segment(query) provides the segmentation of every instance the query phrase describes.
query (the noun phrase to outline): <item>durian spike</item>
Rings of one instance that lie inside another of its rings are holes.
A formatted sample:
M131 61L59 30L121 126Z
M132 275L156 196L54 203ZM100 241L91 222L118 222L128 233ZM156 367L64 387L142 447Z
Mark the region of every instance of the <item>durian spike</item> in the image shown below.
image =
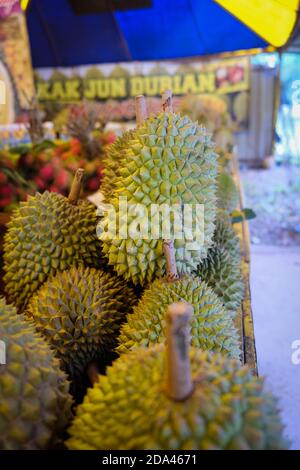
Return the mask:
M139 95L135 97L135 102L136 120L137 126L140 126L147 118L147 112L146 103L144 95Z
M189 353L190 337L190 324L193 313L193 308L188 302L180 302L169 305L167 309L166 318L166 387L167 395L172 399L178 401L182 401L189 397L193 390Z
M69 202L74 205L78 205L77 204L80 194L82 187L82 182L84 175L85 171L81 168L80 168L76 170L76 171L72 184L68 198Z
M86 373L91 384L94 385L99 379L99 377L100 373L97 365L95 362L91 362L88 366L86 372Z
M162 93L162 111L167 112L173 112L172 97L172 91L168 89Z
M177 271L175 255L174 244L173 240L163 240L163 251L165 256L166 262L166 278L168 282L171 282L179 278Z

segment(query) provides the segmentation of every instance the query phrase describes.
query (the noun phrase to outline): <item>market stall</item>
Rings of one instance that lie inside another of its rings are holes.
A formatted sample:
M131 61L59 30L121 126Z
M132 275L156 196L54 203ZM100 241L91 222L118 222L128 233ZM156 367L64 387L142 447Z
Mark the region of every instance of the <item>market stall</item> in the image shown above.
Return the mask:
M158 1L125 2L121 7L102 2L33 0L19 3L13 0L6 3L4 26L6 41L17 18L23 26L26 18L31 48L35 88L26 85L30 92L20 89L20 72L11 71L17 85L13 97L16 122L1 127L0 172L0 253L1 257L0 336L0 450L143 450L192 452L198 450L280 450L288 448L278 404L258 374L249 278L250 262L249 221L255 217L255 209L245 206L235 135L249 132L249 103L253 101L250 54L282 47L293 35L298 16L297 1L221 1L188 2Z

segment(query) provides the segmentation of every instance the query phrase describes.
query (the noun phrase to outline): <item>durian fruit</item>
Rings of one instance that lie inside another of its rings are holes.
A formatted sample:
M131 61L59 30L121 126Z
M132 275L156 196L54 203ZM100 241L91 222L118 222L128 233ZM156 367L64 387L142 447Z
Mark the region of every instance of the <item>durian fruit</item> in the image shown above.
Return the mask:
M71 412L72 400L68 392L69 384L65 375L60 369L59 362L53 355L48 345L36 332L33 326L25 320L22 314L17 315L15 307L6 304L4 299L0 297L0 338L4 346L2 350L5 364L0 364L0 449L7 450L45 449L58 443L64 430L72 416Z
M50 277L31 299L26 310L27 317L33 320L37 331L45 337L56 355L60 360L63 368L74 381L81 380L89 364L95 361L99 361L113 350L116 345L121 323L126 319L126 313L130 311L136 300L134 290L122 279L94 268L72 267L70 269Z
M166 348L163 344L155 345L150 348L140 348L120 357L88 392L83 403L77 409L77 414L69 430L70 437L67 441L67 448L77 450L131 450L154 449L171 450L264 449L268 450L283 449L288 445L282 435L282 427L276 402L272 395L265 391L263 380L252 375L248 367L239 365L238 361L195 348L189 349L189 333L187 324L192 314L192 308L185 302L169 306L167 314L167 335Z
M133 313L127 316L127 322L122 326L119 338L118 352L123 353L140 346L147 346L164 341L165 319L165 310L167 305L182 300L190 303L194 309L194 314L192 320L192 345L198 348L220 352L231 357L240 358L239 336L230 313L224 308L219 298L206 283L194 276L185 276L176 280L176 274L172 276L171 272L172 256L172 243L164 243L164 247L167 251L167 278L155 280L149 288L145 290L139 303L134 309Z
M239 194L235 184L232 178L229 173L225 172L221 172L218 176L217 181L217 204L219 208L231 212L238 206L239 202Z
M9 223L7 232L4 239L4 268L5 274L4 279L6 292L9 300L19 307L25 306L31 296L45 281L49 275L67 269L72 265L85 265L92 266L100 263L100 244L96 234L97 219L95 206L86 200L78 200L83 174L83 170L78 169L68 199L59 194L46 191L42 194L37 193L34 197L29 196L27 201L22 203L14 212L12 219Z
M119 166L113 185L113 197L108 201L115 210L118 231L116 236L109 228L111 224L111 214L107 214L103 217L100 238L103 243L103 252L118 274L138 284L145 284L152 281L154 277L163 275L165 271L165 263L162 250L162 238L160 221L164 218L160 212L162 208L177 209L177 214L182 217L182 208L187 204L194 209L202 205L203 211L195 211L194 224L204 222L204 241L190 233L181 232L182 238L175 237L175 245L176 259L179 273L190 273L195 269L201 259L205 256L213 234L215 216L217 159L214 150L214 146L204 128L193 122L187 117L182 117L171 110L170 95L164 103L164 111L141 122L123 146L121 141L119 147L120 155ZM178 228L177 222L170 217L171 231L172 235ZM121 197L129 209L125 213L120 206ZM153 221L154 217L158 217L158 224ZM154 228L157 234L148 233Z
M217 215L215 232L213 240L214 244L208 250L207 257L201 262L197 268L196 273L199 278L207 283L219 297L222 301L226 309L234 316L241 305L243 299L244 289L241 270L241 263L240 242L233 229L230 217L225 211L219 210Z
M122 152L124 148L130 140L132 136L133 132L134 131L130 130L125 132L119 137L115 141L115 142L108 146L107 153L103 161L103 175L100 188L101 191L105 197L105 199L109 201L111 197L114 193L114 184L117 176L119 176L120 160L122 156Z

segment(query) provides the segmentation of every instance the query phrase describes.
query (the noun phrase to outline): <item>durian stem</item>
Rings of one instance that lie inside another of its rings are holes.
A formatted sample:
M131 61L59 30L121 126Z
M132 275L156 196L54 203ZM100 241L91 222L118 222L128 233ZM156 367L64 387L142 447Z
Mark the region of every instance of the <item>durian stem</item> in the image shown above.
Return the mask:
M193 390L193 384L192 380L189 355L190 333L190 323L193 313L193 307L185 301L168 305L166 316L166 371L167 369L166 385L167 395L172 399L178 401L182 401L189 397Z
M165 256L166 262L166 278L168 282L171 282L179 278L177 271L176 263L174 246L174 242L171 240L163 240L163 251Z
M173 112L172 97L172 91L168 89L162 93L162 111L167 112Z
M139 95L135 97L135 102L136 120L137 126L140 126L147 118L147 111L145 98L143 95Z
M82 187L82 181L85 173L84 169L80 168L76 170L76 171L72 184L68 198L69 202L74 205L75 205L79 202L78 201Z
M86 372L91 384L94 385L99 379L99 375L100 373L97 365L95 362L91 362L88 366Z

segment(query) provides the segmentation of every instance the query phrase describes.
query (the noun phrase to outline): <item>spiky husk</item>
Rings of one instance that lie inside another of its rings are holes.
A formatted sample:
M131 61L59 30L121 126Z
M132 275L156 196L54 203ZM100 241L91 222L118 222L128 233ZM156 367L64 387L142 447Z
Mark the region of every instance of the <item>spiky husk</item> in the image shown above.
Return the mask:
M66 445L71 449L89 450L102 449L130 450L135 449L191 450L220 449L281 449L286 447L286 443L282 436L282 428L276 402L272 395L265 392L263 380L252 375L247 367L240 367L237 361L226 358L219 354L213 354L193 348L190 352L192 377L195 385L192 395L182 402L175 402L166 396L164 387L165 367L165 353L163 345L157 345L151 348L141 348L120 357L93 388L89 389L84 401L77 409L77 414L69 430L70 438Z
M109 201L114 192L114 186L116 179L119 175L120 164L124 149L127 145L133 135L133 131L130 130L123 133L122 136L118 137L114 143L109 146L107 150L107 154L103 161L103 177L101 183L100 190L104 195L106 200Z
M231 212L238 207L239 201L239 194L233 179L228 172L223 172L218 175L217 182L217 203L219 208Z
M26 314L28 318L33 319L37 331L45 337L60 360L63 368L70 376L72 381L81 378L90 362L100 360L114 349L121 324L136 301L136 297L132 288L128 286L124 280L103 271L92 268L72 267L70 270L58 273L54 276L49 278L29 302Z
M0 449L6 450L39 449L44 449L55 444L68 424L71 417L72 399L68 392L69 384L64 373L59 369L59 362L53 355L48 345L36 332L32 324L25 321L23 315L17 315L15 308L5 303L4 299L0 297L0 339L5 343L6 351L6 364L0 366Z
M118 273L136 284L144 284L165 273L165 260L163 255L160 224L155 223L153 211L158 210L162 204L171 209L177 204L177 210L185 204L203 204L204 214L204 241L194 239L191 244L190 234L184 233L182 239L175 238L175 254L179 273L190 273L205 255L210 244L214 228L216 192L215 183L217 168L217 160L213 145L204 128L193 122L188 118L172 113L162 113L148 119L132 133L130 137L119 150L122 154L117 175L114 182L114 195L109 202L114 206L117 216L117 228L121 234L128 233L127 239L122 234L119 238L104 230L100 238L103 242L103 251L110 263ZM131 233L137 223L137 214L119 217L119 197L125 198L129 207L137 209L137 204L142 204L143 212L142 218L149 221L148 238L143 235L138 240ZM201 210L194 217L193 222L201 224L203 220ZM110 215L106 215L103 220L103 228L107 227ZM154 228L159 232L155 236L150 232ZM174 224L171 220L171 234L174 233ZM167 217L156 212L161 220Z
M193 346L206 350L221 352L232 357L238 358L240 353L238 334L230 315L224 308L215 293L203 282L191 276L187 276L171 283L160 279L156 280L144 293L139 303L134 309L133 313L127 317L127 322L122 326L119 341L118 352L123 353L140 346L145 346L164 341L165 327L165 312L168 305L182 300L191 304L194 308L194 314L191 324L191 341Z
M214 244L209 249L206 257L198 267L196 273L199 278L206 282L222 300L226 309L234 316L240 307L243 299L244 289L241 270L241 262L240 243L238 238L235 233L231 223L229 215L222 211L218 211L216 222L216 227L213 240Z
M71 266L83 264L90 266L98 265L100 257L100 244L96 234L97 219L95 206L87 201L79 201L77 205L70 204L66 198L59 194L46 191L42 194L37 193L34 197L30 196L26 202L22 202L14 212L4 239L4 269L6 273L4 277L6 293L10 301L19 307L25 306L32 294L40 287L50 274L67 269Z

